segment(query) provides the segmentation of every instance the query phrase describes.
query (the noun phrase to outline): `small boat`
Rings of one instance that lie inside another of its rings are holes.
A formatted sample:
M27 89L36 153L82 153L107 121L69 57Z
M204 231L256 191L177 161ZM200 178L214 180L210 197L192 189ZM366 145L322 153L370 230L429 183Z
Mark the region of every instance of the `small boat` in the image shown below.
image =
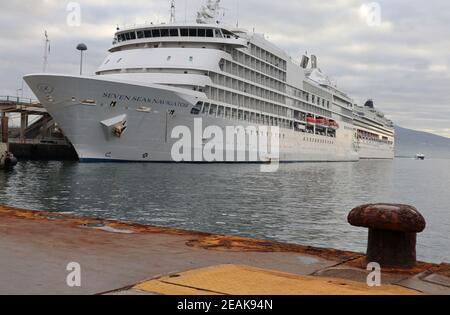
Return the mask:
M416 160L425 160L425 155L420 153L416 155Z

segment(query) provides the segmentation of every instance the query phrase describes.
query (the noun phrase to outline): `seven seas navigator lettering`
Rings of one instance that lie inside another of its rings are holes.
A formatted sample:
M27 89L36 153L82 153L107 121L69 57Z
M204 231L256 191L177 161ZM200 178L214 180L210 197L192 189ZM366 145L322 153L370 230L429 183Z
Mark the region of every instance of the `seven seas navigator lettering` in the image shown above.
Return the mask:
M143 103L155 104L171 106L180 107L189 107L188 103L174 101L166 100L155 98L150 97L134 96L123 95L114 93L108 93L106 92L102 94L104 98L112 99L118 101L131 101Z

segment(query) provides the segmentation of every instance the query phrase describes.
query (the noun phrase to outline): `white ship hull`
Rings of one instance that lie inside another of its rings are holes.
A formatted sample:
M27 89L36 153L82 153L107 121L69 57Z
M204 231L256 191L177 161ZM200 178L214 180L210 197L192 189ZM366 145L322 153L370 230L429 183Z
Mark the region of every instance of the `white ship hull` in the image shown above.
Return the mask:
M224 130L229 126L237 125L247 127L253 125L252 123L208 116L196 116L191 114L192 107L196 104L201 93L159 85L93 78L57 75L28 75L25 80L43 105L58 124L75 148L81 161L125 161L148 162L173 162L172 149L177 140L170 137L175 126L185 126L194 131L194 118L202 118L203 128L210 126L219 126ZM281 129L280 150L279 160L283 162L320 161L357 161L359 158L354 138L353 125L342 123L335 138L305 133L287 129ZM113 135L107 124L121 119L126 121L126 130L119 138ZM245 147L247 159L239 162L263 162L266 157L259 156L257 160L252 160L248 154L249 146ZM204 142L198 146L192 145L192 156L203 149ZM194 159L192 162L203 162ZM168 112L173 112L169 117Z
M385 143L368 140L361 140L359 143L359 148L358 152L360 159L394 159L395 152L394 147L395 146Z

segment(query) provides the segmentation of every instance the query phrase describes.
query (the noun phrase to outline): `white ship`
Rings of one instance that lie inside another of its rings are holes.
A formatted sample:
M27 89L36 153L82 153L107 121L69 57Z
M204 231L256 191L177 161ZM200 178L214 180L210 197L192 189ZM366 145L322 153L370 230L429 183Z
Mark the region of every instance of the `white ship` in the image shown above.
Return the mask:
M384 114L376 109L372 100L368 100L362 107L357 105L354 108L354 119L355 131L357 135L358 151L360 159L394 159L395 143L395 131L393 122L385 117Z
M244 137L248 140L253 136L267 136L267 143L279 142L279 161L357 161L361 157L379 157L378 146L385 144L378 141L365 143L365 139L358 138L354 125L353 100L345 93L332 84L319 68L315 56L303 56L301 63L297 63L284 52L266 40L265 36L237 28L227 26L218 21L219 1L210 1L199 11L196 23L176 23L172 17L170 24L147 24L117 30L109 54L93 76L81 76L50 74L27 75L24 79L75 147L81 161L137 161L141 162L174 161L173 148L180 140L173 137L174 128L185 126L194 133L200 117L203 129L214 126L222 129L225 134L228 127L242 126L246 131ZM228 162L239 161L258 162L272 160L270 154L253 156L251 141L245 141L243 146L224 138L223 158L216 158L215 162ZM193 139L190 146L192 161L198 162L211 161L202 155L209 138ZM364 119L358 120L362 131L388 132L388 142L393 142L393 137L388 130ZM382 157L393 157L392 144L388 144Z

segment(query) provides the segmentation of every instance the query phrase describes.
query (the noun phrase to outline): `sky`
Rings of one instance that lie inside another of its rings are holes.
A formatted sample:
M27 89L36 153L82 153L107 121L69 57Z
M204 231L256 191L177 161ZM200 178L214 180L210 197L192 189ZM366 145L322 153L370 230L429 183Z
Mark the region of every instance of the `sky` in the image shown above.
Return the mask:
M399 126L450 137L450 0L381 0L376 2L361 0L222 0L223 22L235 26L238 21L240 27L263 34L297 61L306 52L317 55L320 69L332 78L340 88L349 93L360 105L370 98L374 100L376 106ZM79 53L75 48L81 41L88 46L84 61L84 74L92 74L104 59L111 44L116 27L134 24L168 22L170 17L170 0L84 0L75 2L60 0L13 0L0 2L0 95L33 97L26 84L22 92L22 76L29 73L43 72L44 30L49 31L50 49L47 72L75 74L79 72ZM177 21L194 21L196 12L205 0L177 0Z

